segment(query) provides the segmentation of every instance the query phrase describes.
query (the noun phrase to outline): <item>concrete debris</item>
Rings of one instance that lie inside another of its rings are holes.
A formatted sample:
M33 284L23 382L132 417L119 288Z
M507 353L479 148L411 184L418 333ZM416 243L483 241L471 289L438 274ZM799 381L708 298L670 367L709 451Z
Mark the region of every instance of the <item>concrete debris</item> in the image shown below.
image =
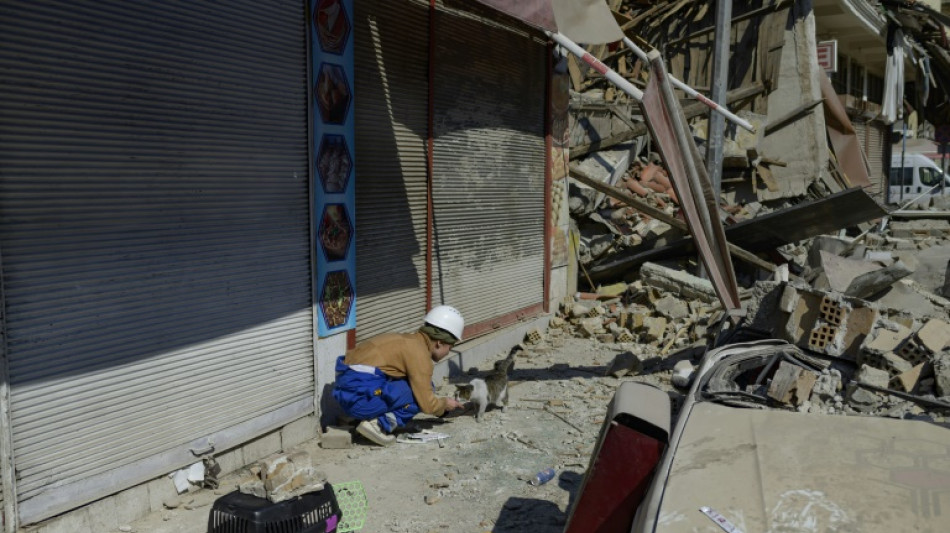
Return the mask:
M618 378L627 375L636 375L642 370L642 363L638 357L633 353L629 351L624 351L617 355L608 367L607 374Z
M238 489L243 493L267 499L274 503L288 500L307 493L319 491L324 489L327 477L323 472L316 470L312 464L310 453L299 451L300 452L274 454L263 459L250 469L258 478L242 483Z
M640 274L643 284L668 292L674 295L687 300L699 300L706 303L718 303L718 298L710 281L690 274L686 271L670 268L651 262L646 262L640 268Z
M808 366L783 361L773 367L760 392L777 405L805 412L891 416L924 416L942 420L950 411L941 407L950 403L950 302L942 295L950 252L950 227L943 221L926 221L918 231L915 222L901 223L896 237L886 224L876 224L852 238L842 233L821 236L779 248L788 277L738 271L747 328L762 336L786 340L816 359ZM645 261L639 269L618 280L576 294L563 305L557 321L564 331L618 348L605 374L616 378L645 374L673 351L704 347L710 343L723 311L710 282L698 276L695 259ZM688 386L694 362L687 359L668 365L670 385L681 389ZM635 161L630 167L647 176L664 176L653 163ZM919 255L919 247L947 252ZM649 221L640 220L633 228L645 229ZM632 192L643 191L626 183ZM659 187L645 189L659 194Z
M320 447L326 449L346 449L352 447L353 438L350 429L340 427L330 426L320 435Z
M690 385L696 367L688 360L684 360L677 361L677 362L674 366L671 381L674 386L681 388L686 388Z

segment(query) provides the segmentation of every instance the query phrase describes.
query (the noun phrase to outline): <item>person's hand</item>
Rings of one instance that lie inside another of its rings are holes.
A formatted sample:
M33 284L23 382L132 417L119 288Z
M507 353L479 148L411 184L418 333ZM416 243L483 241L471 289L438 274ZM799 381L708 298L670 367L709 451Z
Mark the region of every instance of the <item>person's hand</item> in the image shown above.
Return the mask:
M446 397L446 402L447 410L454 410L462 408L462 404L455 399L451 397Z

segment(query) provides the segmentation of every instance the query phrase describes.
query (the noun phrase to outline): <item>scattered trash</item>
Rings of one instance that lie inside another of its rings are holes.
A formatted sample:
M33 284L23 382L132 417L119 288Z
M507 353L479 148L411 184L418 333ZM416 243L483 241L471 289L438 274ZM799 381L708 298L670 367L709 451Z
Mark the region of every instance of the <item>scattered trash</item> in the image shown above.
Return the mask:
M396 442L413 444L426 443L433 441L438 441L440 447L444 447L444 439L449 438L449 434L434 432L430 430L424 430L420 432L401 435L397 437Z
M529 483L534 486L539 486L544 484L548 482L555 477L556 471L552 468L548 468L539 472Z
M699 509L702 512L728 533L742 533L742 531L719 513L713 509L704 506Z
M175 485L177 492L180 493L187 491L192 483L198 484L204 481L205 471L205 466L203 462L197 462L186 468L181 469L169 474Z

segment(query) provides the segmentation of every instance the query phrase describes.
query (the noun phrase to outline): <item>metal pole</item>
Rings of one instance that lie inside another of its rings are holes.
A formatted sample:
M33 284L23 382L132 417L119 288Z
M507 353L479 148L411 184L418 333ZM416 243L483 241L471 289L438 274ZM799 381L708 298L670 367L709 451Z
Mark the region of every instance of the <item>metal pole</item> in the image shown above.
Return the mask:
M726 103L727 77L730 54L730 43L732 8L732 0L717 0L716 23L714 43L714 51L712 65L711 100L722 106ZM710 113L708 124L708 138L706 155L707 171L713 186L713 191L718 206L721 189L724 129L725 125L723 115L716 113Z
M904 169L906 148L906 121L902 116L902 138L901 159L901 163L899 177L900 190L899 197L900 203L903 203L904 195L904 183L905 173ZM911 185L913 182L913 167L911 170Z
M942 172L941 179L941 196L945 196L946 184L946 179L947 166L946 157L948 145L947 142L941 142L941 160L942 158L941 167Z
M608 67L599 60L591 55L583 48L562 34L548 31L545 31L546 35L573 54L606 77L609 81L640 103L643 99L643 92L613 70Z
M753 125L747 121L737 116L726 108L724 105L720 105L706 97L688 85L673 76L668 77L673 86L683 91L689 96L697 100L736 124L755 134L755 129ZM632 52L645 63L648 63L647 54L641 49L628 37L624 37L623 41Z

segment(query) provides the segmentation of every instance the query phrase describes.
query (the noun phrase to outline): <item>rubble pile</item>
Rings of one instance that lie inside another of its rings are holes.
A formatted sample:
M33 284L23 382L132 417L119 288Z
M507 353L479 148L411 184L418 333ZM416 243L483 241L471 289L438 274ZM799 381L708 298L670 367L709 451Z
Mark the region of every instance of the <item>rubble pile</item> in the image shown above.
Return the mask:
M579 231L578 259L585 268L616 254L626 251L659 247L682 238L685 232L632 207L617 199L572 180L569 187L569 207L572 218ZM594 156L584 159L573 168L594 179L611 185L619 191L625 192L670 216L681 220L679 203L666 169L655 152L639 156L633 152L640 146L636 144L625 144L617 149L599 152ZM728 223L737 223L770 212L785 205L769 207L758 201L748 201L722 206Z
M950 414L950 324L946 319L950 302L942 301L941 317L922 316L906 309L897 309L792 282L759 282L755 289L753 327L790 342L813 356L809 365L794 366L786 361L777 367L767 394L774 402L802 411L835 414L864 414L895 417L924 416L940 421ZM775 388L776 383L791 383L787 386Z
M855 237L824 235L779 249L791 279L757 280L740 289L745 315L744 327L758 337L786 340L803 351L802 364L784 360L771 366L767 380L745 391L765 398L770 405L806 412L928 418L942 423L950 413L950 300L946 300L950 262L950 223L944 220L882 221ZM669 356L677 351L706 345L717 330L723 312L710 282L688 272L690 263L684 260L663 265L647 262L642 265L632 281L601 285L589 292L576 292L550 324L578 336L617 346L622 350L607 371L615 376L639 373L646 359ZM673 386L687 387L692 364L673 373Z
M558 317L552 320L550 327L565 329L580 337L595 339L603 343L615 343L636 351L638 356L647 354L664 355L705 340L710 327L717 322L722 310L711 284L706 280L652 263L645 263L641 269L641 278L631 283L622 282L598 288L596 292L577 293L572 300L564 305Z

